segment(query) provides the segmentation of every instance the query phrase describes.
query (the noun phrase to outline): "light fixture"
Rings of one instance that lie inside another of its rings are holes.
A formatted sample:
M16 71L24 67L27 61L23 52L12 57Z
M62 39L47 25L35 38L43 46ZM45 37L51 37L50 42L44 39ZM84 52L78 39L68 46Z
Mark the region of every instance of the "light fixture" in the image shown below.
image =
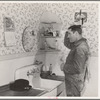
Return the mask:
M74 15L75 21L76 22L81 21L81 25L85 24L83 23L87 21L87 13L86 12L82 12L80 9L80 12L75 12L75 17Z

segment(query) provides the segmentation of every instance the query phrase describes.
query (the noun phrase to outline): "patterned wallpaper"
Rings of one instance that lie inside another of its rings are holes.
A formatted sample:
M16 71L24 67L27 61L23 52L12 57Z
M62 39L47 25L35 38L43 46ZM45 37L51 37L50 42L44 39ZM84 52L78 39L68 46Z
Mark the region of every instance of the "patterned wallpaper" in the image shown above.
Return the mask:
M37 49L37 33L39 25L39 21L41 14L43 10L42 11L43 7L42 8L41 4L35 4L29 3L31 4L23 3L0 3L0 13L1 11L0 16L0 55L6 55L11 54L22 53L26 51L23 49L22 42L22 35L25 28L29 26L32 27L36 35L35 38L35 44L32 50L32 51L36 51ZM16 46L11 46L5 47L4 34L4 26L3 19L4 15L5 17L9 17L13 20L15 27L15 34L16 42ZM30 36L29 38L31 38Z
M36 37L34 40L35 44L33 47L31 51L37 51L38 49L39 35L38 35L40 20L41 15L46 11L49 11L56 14L61 20L62 24L62 28L61 33L62 38L59 39L58 42L59 45L58 48L62 48L61 51L61 55L59 56L66 55L67 55L69 50L68 49L64 47L63 43L63 39L65 34L64 33L66 29L71 25L69 24L73 24L74 20L74 15L76 11L80 11L80 9L81 9L87 12L87 17L88 15L87 21L84 25L85 27L83 30L83 34L88 40L88 41L91 51L92 54L97 54L98 50L98 4L91 4L85 3L87 4L82 3L78 4L80 3L0 3L0 55L4 55L15 54L23 53L26 51L23 49L22 42L22 37L23 31L27 26L31 26L33 29L36 35L34 36ZM4 24L3 19L4 15L6 18L7 16L11 18L13 21L15 26L15 30L16 46L6 47L5 48L4 33ZM31 38L30 36L29 38Z
M60 39L58 39L58 45L59 43L58 49L62 49L61 50L60 56L63 57L64 60L68 54L69 50L63 45L63 41L65 33L65 32L69 26L75 23L74 20L74 16L75 12L79 12L80 10L80 8L83 12L87 12L87 21L88 22L84 23L83 31L83 35L86 39L87 38L88 43L90 48L91 55L99 56L98 55L98 4L93 4L81 3L77 4L79 3L63 3L65 4L61 3L63 4L47 4L47 8L46 9L51 12L55 13L61 20L63 25L62 24L62 28L61 32L62 38Z

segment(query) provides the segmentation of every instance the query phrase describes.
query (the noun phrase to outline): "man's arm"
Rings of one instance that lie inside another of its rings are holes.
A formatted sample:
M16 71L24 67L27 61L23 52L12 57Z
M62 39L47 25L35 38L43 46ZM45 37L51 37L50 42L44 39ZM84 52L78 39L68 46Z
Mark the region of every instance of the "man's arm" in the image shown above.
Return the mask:
M72 62L69 64L67 64L65 63L63 71L66 73L73 74L79 74L83 72L86 60L86 58L87 58L83 49L82 48L78 48L75 53L75 55Z
M70 43L68 36L68 32L66 32L65 35L64 40L64 44L67 48L72 49L74 45L73 43Z

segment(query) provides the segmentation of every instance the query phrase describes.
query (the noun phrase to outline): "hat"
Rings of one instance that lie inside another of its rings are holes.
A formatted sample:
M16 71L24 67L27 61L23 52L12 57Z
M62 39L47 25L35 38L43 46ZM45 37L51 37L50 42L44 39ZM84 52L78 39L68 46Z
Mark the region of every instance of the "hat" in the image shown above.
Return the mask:
M29 85L29 81L24 79L20 79L16 80L12 83L10 85L10 89L14 91L22 91L31 89L32 86Z

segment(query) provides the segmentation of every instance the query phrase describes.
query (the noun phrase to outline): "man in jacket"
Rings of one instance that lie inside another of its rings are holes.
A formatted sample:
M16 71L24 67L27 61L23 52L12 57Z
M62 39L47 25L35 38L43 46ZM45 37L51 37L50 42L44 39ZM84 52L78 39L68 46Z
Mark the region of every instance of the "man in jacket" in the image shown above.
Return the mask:
M89 56L89 47L87 43L87 40L86 39L82 37L82 30L81 25L72 25L74 26L70 26L68 29L68 30L65 35L64 41L64 45L68 48L70 49L69 55L67 56L65 64L62 64L61 66L61 70L64 72L65 76L65 82L66 92L67 96L81 96L81 93L84 87L85 79L86 79L86 75L88 71L87 72L87 67L86 65L88 64L86 64L88 60Z

